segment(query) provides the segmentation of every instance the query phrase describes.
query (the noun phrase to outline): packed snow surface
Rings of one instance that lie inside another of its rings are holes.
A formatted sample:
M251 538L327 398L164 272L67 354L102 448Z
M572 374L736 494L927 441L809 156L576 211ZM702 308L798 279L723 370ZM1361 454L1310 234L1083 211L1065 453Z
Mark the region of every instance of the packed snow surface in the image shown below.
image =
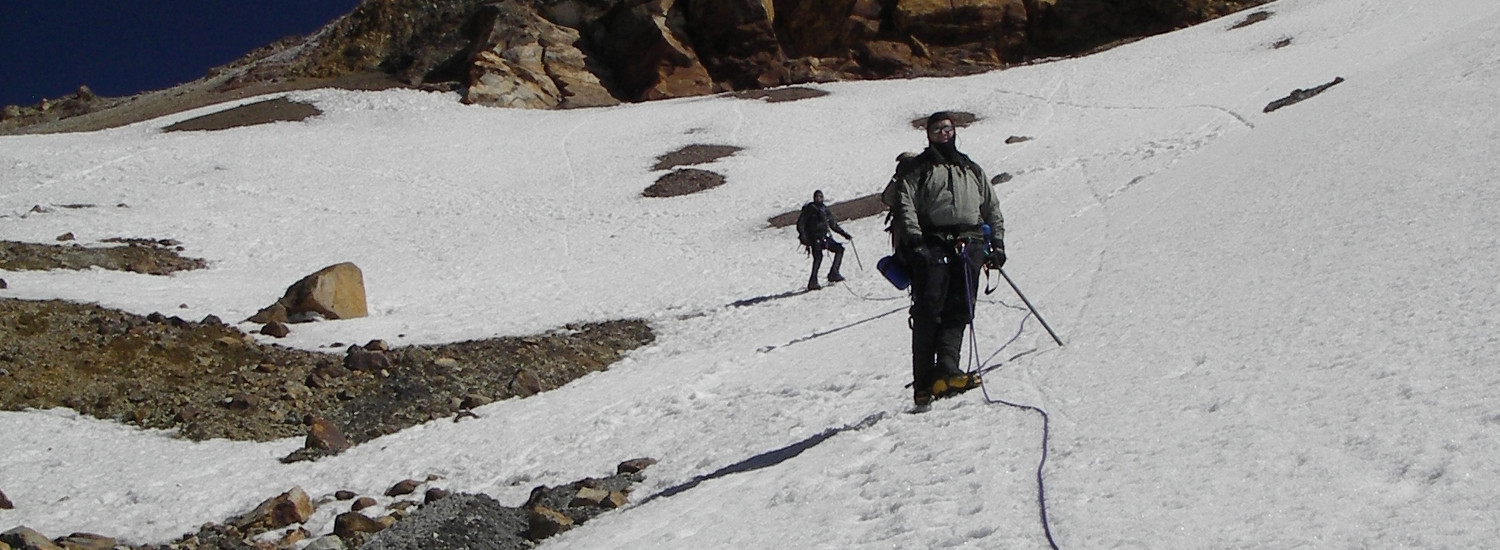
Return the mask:
M53 537L84 530L136 542L165 542L299 485L316 499L343 488L377 496L399 479L442 476L435 484L520 505L532 487L609 474L622 459L659 458L626 507L546 542L552 548L1047 548L1049 530L1060 548L1478 548L1500 540L1500 278L1500 4L1490 0L1284 0L1262 6L1268 20L1233 30L1243 13L1092 55L961 78L822 84L828 96L781 104L714 96L565 112L464 107L450 93L315 91L285 94L325 111L311 120L208 132L162 133L162 127L230 104L96 133L0 138L0 236L44 244L69 231L88 246L110 237L174 238L211 267L164 277L105 271L4 272L6 298L76 300L141 313L244 320L306 273L347 260L364 269L370 317L297 325L282 344L325 351L331 342L437 343L548 331L576 321L645 317L660 337L614 366L545 395L488 404L465 422L433 421L313 463L279 463L301 441L192 443L59 409L0 413L0 488L16 505L0 512L0 529L23 525ZM907 299L873 269L888 248L880 216L843 222L855 237L843 285L737 308L735 301L786 293L805 285L809 263L790 228L770 229L766 219L797 208L821 188L832 204L880 191L900 154L926 145L910 122L939 109L972 112L980 121L958 131L958 144L1001 183L1010 276L1066 344L1057 346L1004 281L979 303L973 359L991 368L984 388L910 415ZM684 197L643 198L656 157L690 144L737 145L742 152L700 167L726 175L726 185ZM1264 114L1267 103L1341 77L1345 81L1303 102ZM1043 455L1043 415L989 399L1046 410L1045 527L1036 472ZM338 506L326 505L308 526L326 534Z

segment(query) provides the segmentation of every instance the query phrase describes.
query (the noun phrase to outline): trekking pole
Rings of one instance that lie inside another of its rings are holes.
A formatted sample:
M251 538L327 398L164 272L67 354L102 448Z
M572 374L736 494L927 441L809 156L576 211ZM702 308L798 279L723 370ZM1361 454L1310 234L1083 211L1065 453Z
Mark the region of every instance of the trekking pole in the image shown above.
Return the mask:
M854 253L856 260L861 271L864 271L864 268L859 256L857 249L852 238L848 240L851 249Z
M1003 269L997 269L1002 276L1010 286L1023 301L1032 314L1036 317L1052 338L1059 346L1064 346L1064 344L1027 298Z

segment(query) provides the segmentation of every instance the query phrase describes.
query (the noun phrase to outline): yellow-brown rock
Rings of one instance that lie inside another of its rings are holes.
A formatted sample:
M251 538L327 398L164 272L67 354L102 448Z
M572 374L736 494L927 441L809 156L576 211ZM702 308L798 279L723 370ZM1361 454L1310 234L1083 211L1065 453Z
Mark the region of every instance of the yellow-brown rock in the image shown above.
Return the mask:
M346 262L326 267L304 278L291 286L280 301L287 308L288 316L294 320L303 315L316 314L328 319L347 319L367 316L366 297L362 272L355 264Z

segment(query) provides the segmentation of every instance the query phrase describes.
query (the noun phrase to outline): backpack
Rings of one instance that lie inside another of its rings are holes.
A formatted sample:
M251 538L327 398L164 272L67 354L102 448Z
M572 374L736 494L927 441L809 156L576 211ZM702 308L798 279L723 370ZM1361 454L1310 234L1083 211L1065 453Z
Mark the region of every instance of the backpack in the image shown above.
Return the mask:
M885 231L889 233L893 252L900 250L899 234L893 229L894 211L902 180L916 168L918 164L919 153L903 152L897 158L897 167L880 196L882 202L888 211L885 220Z
M808 203L802 208L797 221L797 227L799 243L806 247L811 247L816 237L813 233L813 226L819 222L819 215L812 203Z

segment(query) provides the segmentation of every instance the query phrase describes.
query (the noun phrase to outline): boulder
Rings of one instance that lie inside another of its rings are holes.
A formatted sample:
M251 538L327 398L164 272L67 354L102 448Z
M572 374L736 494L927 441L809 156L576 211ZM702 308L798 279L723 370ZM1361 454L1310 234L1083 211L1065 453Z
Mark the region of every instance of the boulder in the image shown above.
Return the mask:
M266 324L303 321L320 317L328 319L345 319L363 317L367 315L366 299L362 271L353 263L346 262L326 267L298 281L289 287L279 300L251 317L246 321Z
M299 487L293 487L291 490L264 501L249 513L233 521L235 527L242 531L252 527L269 530L306 522L313 515L314 507L308 495Z
M353 539L363 534L377 533L387 527L384 523L366 516L359 512L344 512L335 517L334 534L345 540Z
M358 497L352 504L351 502L350 511L356 512L375 505L378 503L373 497Z
M406 479L397 483L388 489L385 493L386 496L400 496L410 494L414 492L420 486L422 482L411 479Z
M2 491L0 491L0 509L13 509L14 505Z
M335 454L348 450L352 445L340 429L330 421L322 418L314 418L309 426L309 431L305 441L305 448L310 450Z
M55 540L54 542L60 546L68 550L111 550L117 546L118 541L111 537L90 533L74 533L67 536Z
M622 474L631 474L638 473L657 463L657 460L649 457L642 457L621 462L617 467L617 473Z
M62 550L62 548L38 532L24 526L18 526L0 534L0 543L6 544L16 550Z
M543 506L534 506L528 509L527 514L529 528L526 537L534 541L545 539L572 528L575 524L569 517L553 509Z
M568 505L571 507L586 506L597 507L610 496L610 491L598 488L589 487L585 486L580 488Z

